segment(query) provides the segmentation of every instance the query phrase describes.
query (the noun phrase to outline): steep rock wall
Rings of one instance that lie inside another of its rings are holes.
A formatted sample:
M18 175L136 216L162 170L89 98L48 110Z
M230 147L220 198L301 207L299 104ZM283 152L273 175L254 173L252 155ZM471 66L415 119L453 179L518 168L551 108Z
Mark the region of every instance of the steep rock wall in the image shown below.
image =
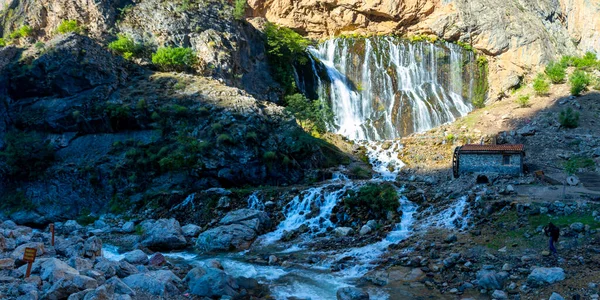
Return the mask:
M530 72L538 70L543 64L561 55L591 50L600 52L600 4L594 1L578 0L503 1L489 0L379 0L375 1L323 0L250 0L251 15L255 17L263 17L271 21L294 29L299 32L315 38L325 38L342 34L356 33L361 34L433 34L450 41L459 41L469 43L479 50L491 57L490 70L490 98L497 98L508 89L519 83L521 77Z

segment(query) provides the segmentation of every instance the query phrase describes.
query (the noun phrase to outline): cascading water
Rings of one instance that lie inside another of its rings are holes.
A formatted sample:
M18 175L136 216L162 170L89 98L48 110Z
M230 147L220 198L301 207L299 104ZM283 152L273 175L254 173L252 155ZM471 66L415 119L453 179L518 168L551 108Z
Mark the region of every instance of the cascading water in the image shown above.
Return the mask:
M312 59L310 66L312 73L299 78L299 85L306 94L317 94L320 99L327 100L333 111L334 115L332 130L354 140L392 140L414 132L419 132L427 130L465 115L473 108L471 102L479 76L475 54L454 44L442 42L433 43L425 42L412 43L404 39L389 37L352 38L339 38L331 39L314 48L309 48Z

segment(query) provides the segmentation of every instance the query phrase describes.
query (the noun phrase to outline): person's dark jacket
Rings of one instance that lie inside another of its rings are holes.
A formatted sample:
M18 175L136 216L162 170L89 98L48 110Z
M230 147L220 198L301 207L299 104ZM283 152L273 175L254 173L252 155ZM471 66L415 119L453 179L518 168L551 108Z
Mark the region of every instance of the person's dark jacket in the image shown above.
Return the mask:
M552 237L553 241L556 242L558 241L560 234L560 229L552 223L548 223L550 224L544 228L544 232L546 236Z

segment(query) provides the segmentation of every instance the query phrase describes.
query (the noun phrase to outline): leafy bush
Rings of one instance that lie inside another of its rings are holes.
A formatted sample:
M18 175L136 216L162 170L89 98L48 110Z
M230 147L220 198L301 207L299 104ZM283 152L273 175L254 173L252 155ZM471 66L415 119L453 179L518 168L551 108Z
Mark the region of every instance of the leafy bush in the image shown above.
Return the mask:
M245 0L235 0L234 14L234 18L237 20L240 20L244 18L247 5L247 1Z
M4 47L6 46L6 42L5 39L1 38L0 39L0 47Z
M391 183L368 183L360 188L358 191L349 191L347 195L344 199L345 206L354 209L367 209L373 212L382 214L388 211L396 211L399 206L398 196L396 188Z
M54 160L54 149L50 143L40 134L36 132L27 132L13 131L6 134L5 139L5 149L0 152L0 157L5 163L7 167L5 170L0 169L0 172L7 174L9 178L20 179L25 179L34 178L38 176L50 166Z
M80 33L83 31L76 20L63 20L59 25L57 28L57 32L61 34L71 33L72 32L76 33Z
M158 48L157 52L152 55L152 62L156 65L161 69L165 71L182 71L191 67L195 64L195 53L189 48L175 47L177 48L169 47Z
M268 161L275 161L277 158L277 154L275 152L271 151L268 151L263 154L263 160Z
M217 138L217 142L220 143L231 143L233 142L233 138L228 134L220 134Z
M596 66L600 63L597 60L597 55L593 52L586 52L583 57L571 56L563 56L561 60L561 64L565 67L571 66L580 69L587 69L587 68Z
M566 71L564 66L559 63L553 62L551 62L546 66L545 71L546 75L548 76L552 83L556 84L561 83L564 81L566 75Z
M267 23L264 32L266 36L266 45L269 62L275 79L283 86L288 95L294 93L297 89L295 83L293 68L294 63L305 64L309 61L305 50L311 43L289 28L281 27L272 23Z
M562 126L568 128L574 128L578 127L579 124L578 124L580 116L579 112L574 112L572 108L568 107L566 110L562 110L559 115L559 121Z
M44 48L45 48L45 44L42 42L36 42L34 46L35 46L36 49L40 50Z
M118 34L118 39L108 44L108 48L120 54L126 59L130 59L130 58L138 55L141 51L141 46L135 43L132 39L127 36L123 34Z
M568 161L564 163L564 167L566 172L571 175L576 173L580 168L592 168L596 165L593 159L586 157L574 156L576 157L571 157Z
M472 99L472 104L477 108L481 108L485 107L485 103L489 87L488 76L488 59L484 56L479 56L477 59L477 65L478 79L475 84L474 91Z
M530 97L527 93L526 95L519 95L521 96L517 97L516 102L519 106L519 107L523 108L531 106L530 105Z
M77 218L76 220L80 225L85 226L92 224L97 220L100 219L96 216L91 215L91 213L89 209L85 208L81 210L80 214Z
M333 117L333 113L327 104L319 100L309 100L303 95L298 93L291 95L285 97L286 110L294 115L303 129L316 135L320 134L326 131L327 125Z
M533 82L533 88L537 96L547 95L549 91L550 87L550 85L546 80L544 74L540 73L539 72Z
M18 29L10 34L9 37L11 39L19 39L19 38L31 36L33 32L33 30L30 26L26 25L23 25Z
M569 81L571 86L570 90L572 95L573 95L577 96L581 94L581 92L585 91L590 83L590 79L588 75L584 71L578 70L577 70L570 76Z

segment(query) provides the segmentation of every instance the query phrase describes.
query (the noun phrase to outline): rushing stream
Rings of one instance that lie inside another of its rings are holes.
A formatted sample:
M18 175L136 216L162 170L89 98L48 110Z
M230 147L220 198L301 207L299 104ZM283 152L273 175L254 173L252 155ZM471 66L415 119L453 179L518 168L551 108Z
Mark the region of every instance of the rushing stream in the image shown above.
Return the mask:
M350 190L356 190L368 182L395 181L404 163L397 158L402 146L397 138L409 133L423 131L467 114L472 108L470 101L477 78L473 75L474 55L453 44L441 43L411 43L391 36L353 39L332 39L311 50L310 76L299 71L299 87L308 94L312 93L328 101L334 113L334 121L330 128L366 147L369 160L376 174L371 180L354 181L339 173L330 180L302 191L282 208L283 219L273 231L259 237L249 251L208 257L189 252L164 254L169 260L194 265L203 265L214 259L219 260L226 272L234 276L252 277L269 286L275 299L287 299L292 296L302 299L336 299L336 291L342 287L354 285L362 276L375 267L375 263L387 250L389 246L404 240L417 230L424 230L432 226L461 229L467 227L467 197L462 197L441 212L431 214L416 225L418 207L402 195L404 189L398 188L400 217L392 231L382 240L366 246L326 252L311 252L302 244L337 227L330 218L335 207L343 202L343 196ZM318 255L325 258L311 265L273 266L249 263L247 259L248 253L295 253L301 255ZM305 225L308 229L295 240L295 244L281 243L280 239L288 232L295 230ZM264 210L265 204L258 191L248 197L248 208ZM123 259L116 247L106 246L104 251L107 258L114 260ZM371 299L389 299L384 289L370 289ZM350 265L334 273L330 269L342 260Z

